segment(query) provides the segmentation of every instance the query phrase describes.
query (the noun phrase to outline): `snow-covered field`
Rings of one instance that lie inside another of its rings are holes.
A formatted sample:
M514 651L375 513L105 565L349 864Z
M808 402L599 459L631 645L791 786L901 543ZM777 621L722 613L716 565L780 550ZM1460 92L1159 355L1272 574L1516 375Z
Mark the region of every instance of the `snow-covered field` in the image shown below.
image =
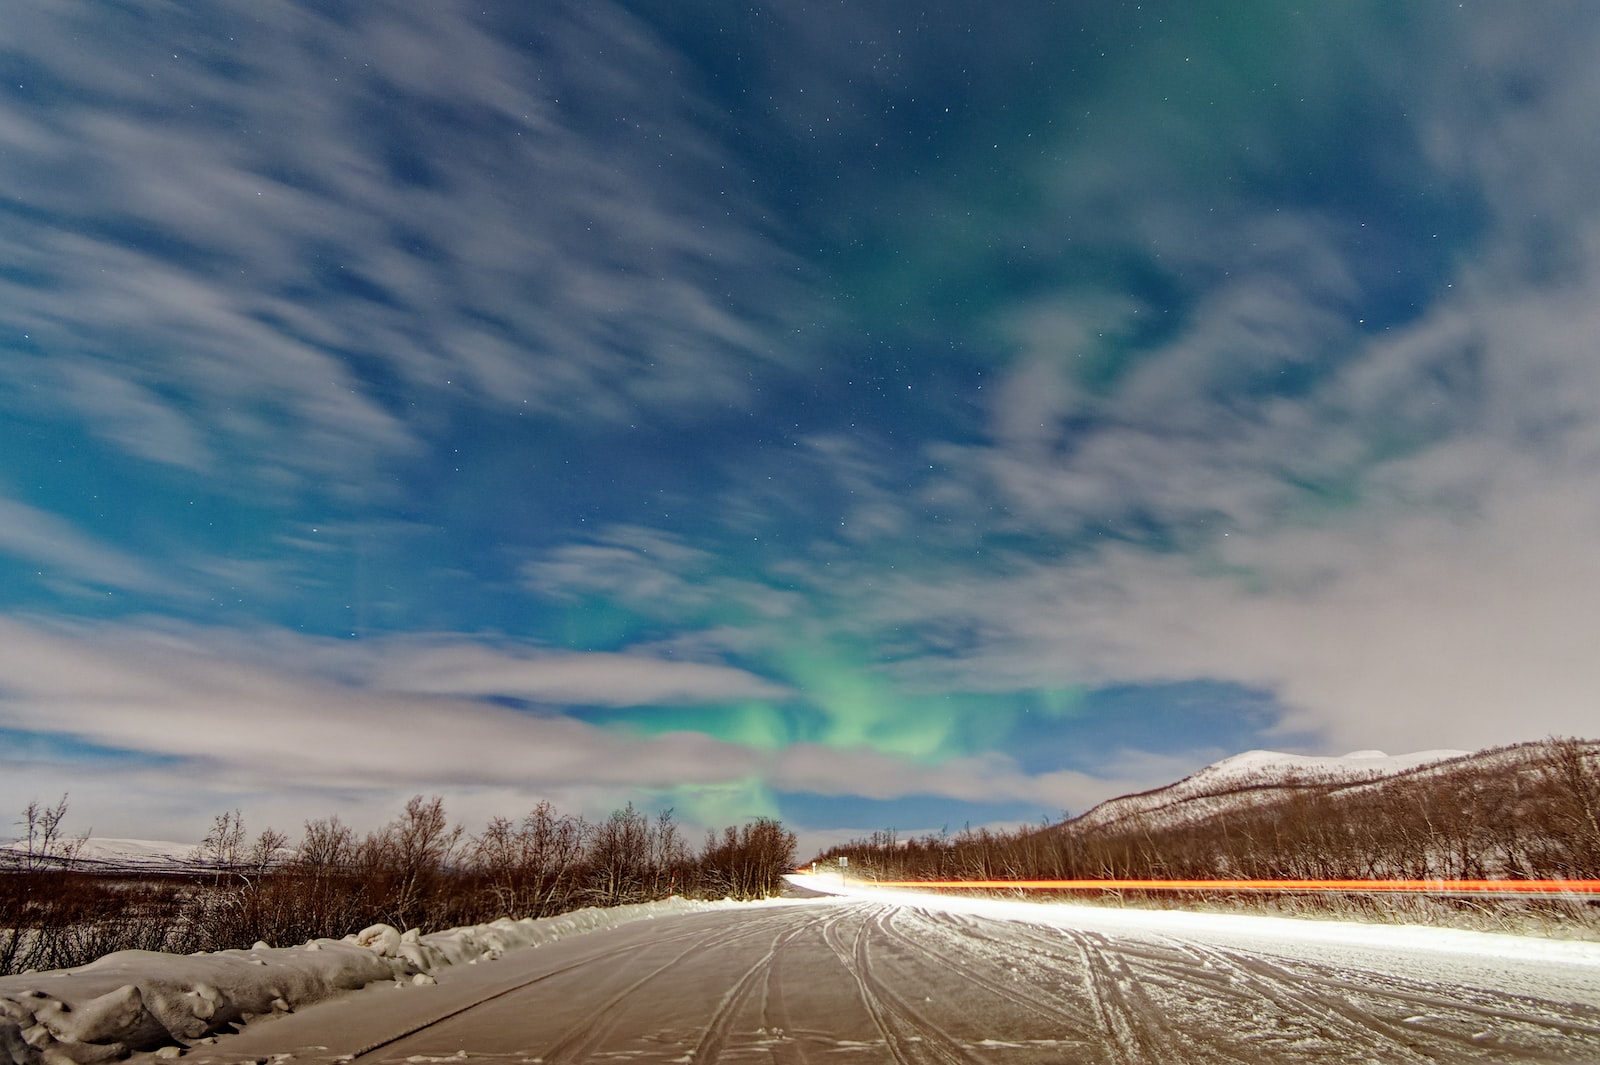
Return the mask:
M1600 1061L1600 945L1446 930L884 893L799 878L842 894L756 904L657 904L404 938L378 928L353 941L182 958L121 954L76 971L0 979L0 1008L15 1019L0 1045L17 1063L89 1062L128 1046L180 1045L196 1065L252 1061L421 1063L487 1058L518 1063L776 1061L877 1062L1243 1062ZM338 996L337 989L363 983L361 993ZM246 1014L263 1016L229 1035Z
M55 843L54 854L70 848L76 867L98 870L165 872L191 870L205 865L198 845L166 841L105 837L89 837ZM19 864L27 860L28 844L25 839L0 844L0 863L8 858Z

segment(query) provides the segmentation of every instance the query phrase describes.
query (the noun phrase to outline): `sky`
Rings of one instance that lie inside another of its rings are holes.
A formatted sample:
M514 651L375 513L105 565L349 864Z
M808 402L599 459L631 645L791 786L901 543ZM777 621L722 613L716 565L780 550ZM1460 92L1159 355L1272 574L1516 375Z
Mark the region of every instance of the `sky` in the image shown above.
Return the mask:
M628 801L699 827L777 815L810 846L877 829L912 833L1055 819L1244 750L1464 749L1596 730L1600 578L1600 10L1588 3L1006 3L646 0L365 2L61 0L0 10L0 812L69 794L73 831L197 840L218 812L238 808L251 829L329 816L375 828L414 794L438 794L469 829L545 800L594 818Z

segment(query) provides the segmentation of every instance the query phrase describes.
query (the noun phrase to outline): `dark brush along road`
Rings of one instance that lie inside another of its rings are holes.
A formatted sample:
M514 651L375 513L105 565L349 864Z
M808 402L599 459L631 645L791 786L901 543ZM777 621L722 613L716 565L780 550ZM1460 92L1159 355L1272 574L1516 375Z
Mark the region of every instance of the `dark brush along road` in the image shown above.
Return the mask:
M1392 966L1374 949L1245 937L1246 946L1228 945L1225 936L1131 929L1112 923L1010 920L873 900L817 899L645 920L445 971L437 987L380 987L269 1021L191 1050L185 1060L195 1064L257 1062L396 1064L470 1060L523 1063L621 1062L938 1063L1293 1063L1600 1062L1600 969L1572 965L1570 979L1525 961L1445 955Z

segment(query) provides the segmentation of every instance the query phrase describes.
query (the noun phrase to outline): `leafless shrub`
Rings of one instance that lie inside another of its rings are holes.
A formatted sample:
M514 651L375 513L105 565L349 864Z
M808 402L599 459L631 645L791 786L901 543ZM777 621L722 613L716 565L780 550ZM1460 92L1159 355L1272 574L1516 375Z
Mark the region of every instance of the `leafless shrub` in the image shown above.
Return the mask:
M68 808L68 796L64 793L55 805L47 806L35 799L30 801L17 825L24 829L19 841L24 845L22 850L8 850L0 860L0 868L10 867L32 872L69 867L78 860L88 835L71 838L65 836L62 827Z
M760 818L738 828L726 827L720 836L714 833L709 836L699 859L700 892L708 896L747 899L764 897L775 893L784 874L792 871L795 859L796 837L771 818Z
M471 841L466 866L479 881L487 906L497 913L542 917L572 908L577 894L582 855L590 827L581 819L560 815L548 801L540 803L518 823L502 817L493 818L482 834Z
M1600 750L1577 739L1557 738L1550 742L1551 751L1539 774L1536 787L1548 811L1549 832L1543 834L1533 848L1532 862L1546 867L1551 874L1572 878L1600 878Z
M361 838L336 818L308 821L297 847L288 852L286 835L268 828L248 844L243 817L237 809L217 816L198 852L204 870L184 875L114 877L55 865L21 863L0 877L0 973L72 966L122 948L187 952L249 946L258 940L278 945L349 934L379 919L406 928L476 923L504 916L548 916L582 906L640 902L675 894L750 897L775 891L793 859L794 836L769 819L713 835L703 855L691 852L669 809L651 817L629 805L595 826L542 802L519 821L496 818L475 838L449 822L441 799L415 796L396 820ZM37 855L60 852L65 801L51 808L30 807Z
M1600 743L1554 737L1541 743L1498 749L1377 780L1302 779L1289 782L1244 782L1231 793L1207 794L1187 820L1151 801L1116 817L1003 832L986 829L904 840L884 832L831 849L821 860L849 857L851 871L882 880L986 879L1365 879L1600 878ZM1600 906L1573 899L1433 899L1386 894L1381 896L1249 897L1248 905L1309 912L1396 916L1489 928L1600 927Z

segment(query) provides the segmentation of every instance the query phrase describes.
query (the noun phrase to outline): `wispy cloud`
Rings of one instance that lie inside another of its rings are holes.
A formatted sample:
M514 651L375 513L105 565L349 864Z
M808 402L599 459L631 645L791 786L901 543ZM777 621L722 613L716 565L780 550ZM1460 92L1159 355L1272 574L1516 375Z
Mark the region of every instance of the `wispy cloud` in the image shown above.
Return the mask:
M158 395L153 389L89 361L68 361L48 369L58 371L62 379L56 383L61 398L72 405L91 431L131 454L144 459L205 473L212 467L212 457L194 421Z
M169 595L176 589L136 558L85 533L58 515L0 496L0 552L25 560L38 566L37 575L41 582L80 591L90 586Z
M1054 811L1083 809L1109 797L1169 782L1145 765L1140 773L1119 773L1116 768L1098 776L1067 769L1028 775L1009 757L991 752L947 761L934 766L919 764L867 749L848 749L803 744L790 747L779 755L770 780L780 789L801 790L827 795L850 795L881 799L928 795L985 803L1021 801ZM1180 763L1174 760L1162 763L1161 771ZM1108 751L1107 762L1116 760Z
M669 736L648 743L597 729L567 717L521 713L490 702L352 685L238 656L219 655L196 640L205 634L117 628L65 632L6 620L0 645L0 672L5 676L4 719L6 727L32 732L63 733L104 747L162 755L228 767L245 778L262 781L285 773L347 787L394 787L406 782L506 784L536 780L553 784L587 782L662 787L681 782L712 781L750 771L750 752L698 736ZM334 650L322 643L311 648L311 658L331 659Z
M743 402L752 360L774 366L772 285L794 274L754 217L734 159L685 111L674 52L618 9L602 4L552 10L537 29L544 48L524 52L465 5L359 12L343 23L302 5L276 0L182 18L173 12L135 21L84 3L18 13L10 40L30 73L0 120L0 174L11 194L4 322L60 371L33 373L55 393L35 398L79 412L91 430L140 457L200 469L219 458L227 469L370 493L374 465L412 452L451 403L533 410L546 417L626 420L641 411L684 411Z
M1077 774L1028 775L1007 757L988 755L933 764L865 750L761 750L686 731L647 736L597 727L558 713L517 711L486 697L569 698L589 704L622 705L645 699L715 701L790 694L784 688L736 669L615 654L540 657L471 645L460 638L377 648L268 630L251 635L168 624L67 626L0 618L0 729L69 739L138 758L96 766L96 778L126 778L140 793L142 811L211 801L224 806L240 796L298 791L367 809L414 790L438 790L470 799L474 811L492 794L513 802L560 795L598 813L594 805L643 794L678 795L765 786L822 794L927 795L990 801L1012 799L1077 806L1113 793L1119 782ZM50 773L31 758L11 765L0 788L0 803L22 804Z
M1119 515L1155 515L1169 530L1154 542L1138 531L1085 541L1059 556L998 550L987 575L934 568L878 586L860 608L881 629L902 625L924 634L926 651L893 667L906 685L1004 691L1040 686L1222 678L1273 691L1286 709L1282 729L1318 736L1333 749L1480 745L1590 728L1589 695L1600 675L1585 642L1588 591L1600 580L1600 396L1592 358L1600 269L1553 288L1464 276L1461 291L1409 328L1370 342L1307 398L1266 401L1266 416L1239 420L1237 433L1175 438L1149 423L1106 429L1063 458L1035 456L1003 443L1000 454L948 453L944 458L975 483L1001 463L1014 465L1038 484L1037 509L1013 508L1009 527L1045 535L1095 515L1115 534Z
M1207 563L1108 550L1083 567L1023 564L1009 581L901 592L915 599L903 617L964 618L985 636L972 652L900 664L905 677L943 685L1012 688L1073 682L1104 683L1221 677L1273 690L1289 711L1281 727L1318 736L1334 748L1415 749L1445 742L1465 747L1524 739L1530 734L1583 732L1590 724L1590 692L1600 676L1586 643L1587 591L1600 576L1600 555L1591 547L1600 528L1600 514L1575 485L1515 493L1496 501L1492 515L1479 519L1418 518L1377 528L1302 532L1222 550Z
M558 600L585 595L601 594L648 617L692 625L703 633L736 617L742 622L794 620L805 611L804 596L771 583L728 572L727 563L713 552L686 543L682 537L660 530L633 525L607 528L582 541L563 544L525 563L520 571L530 591Z
M0 117L0 355L13 388L0 396L11 499L0 499L0 556L66 610L122 622L0 620L0 723L43 751L92 744L147 808L175 809L181 781L209 797L290 786L371 811L404 789L450 788L465 801L564 796L589 811L638 793L769 813L779 791L887 802L915 796L1081 808L1109 789L1156 784L1211 752L1204 735L1106 755L1017 750L1027 737L1109 736L1058 707L1063 691L1212 680L1255 701L1228 737L1302 740L1329 748L1466 746L1587 727L1586 589L1600 585L1600 140L1591 136L1599 21L1576 13L1429 8L1380 23L1363 7L1288 14L1257 3L1244 32L1038 8L1037 33L863 11L824 21L796 2L746 13L710 42L695 13L600 2L486 9L460 2L340 10L289 0L139 10L68 0L9 11ZM31 754L0 771L0 802L49 778ZM1125 700L1082 696L1083 714L1138 714L1146 688ZM1084 42L1044 58L1039 40Z
M789 688L730 666L633 654L513 653L480 645L456 644L409 646L409 640L382 655L373 672L376 685L395 691L470 696L502 696L563 705L643 706L682 703L719 702L742 699L785 699L795 694Z

